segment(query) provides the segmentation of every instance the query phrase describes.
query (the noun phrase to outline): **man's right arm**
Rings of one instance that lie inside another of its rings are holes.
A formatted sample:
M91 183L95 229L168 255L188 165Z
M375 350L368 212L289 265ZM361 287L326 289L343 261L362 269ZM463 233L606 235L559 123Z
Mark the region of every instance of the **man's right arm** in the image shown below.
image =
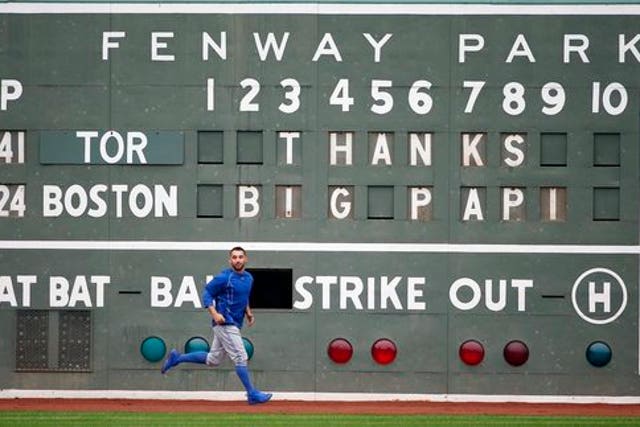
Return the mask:
M217 312L214 299L221 287L225 280L219 276L216 276L206 285L202 295L203 304L216 324L220 325L225 323L225 319L224 316Z
M215 308L215 305L211 305L207 307L207 309L215 323L218 325L221 325L225 323L225 319L224 316L217 312Z

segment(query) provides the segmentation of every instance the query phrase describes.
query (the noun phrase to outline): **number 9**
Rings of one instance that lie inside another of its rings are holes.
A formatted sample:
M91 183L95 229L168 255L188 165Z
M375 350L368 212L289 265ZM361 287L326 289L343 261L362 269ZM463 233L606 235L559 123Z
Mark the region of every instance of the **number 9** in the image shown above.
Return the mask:
M565 92L563 86L556 82L549 82L542 87L541 92L541 97L546 105L542 107L542 112L547 115L556 115L563 109L566 99Z

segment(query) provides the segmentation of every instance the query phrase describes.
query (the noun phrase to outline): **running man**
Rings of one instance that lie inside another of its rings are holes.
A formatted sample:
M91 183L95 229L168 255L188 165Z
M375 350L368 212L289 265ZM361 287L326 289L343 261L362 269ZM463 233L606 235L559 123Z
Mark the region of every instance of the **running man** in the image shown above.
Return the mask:
M215 367L221 363L225 354L234 362L236 373L247 392L247 399L249 404L258 404L267 402L272 398L272 393L264 393L255 388L252 383L247 365L248 359L240 331L242 327L245 315L249 326L254 325L255 319L249 305L249 298L253 282L253 276L244 269L248 260L246 252L243 248L238 246L231 249L229 253L229 263L231 268L224 269L207 284L202 296L203 304L208 311L212 319L213 335L213 342L208 353L203 351L180 354L176 349L172 349L168 357L163 364L161 371L163 375L173 367L184 362L204 364Z

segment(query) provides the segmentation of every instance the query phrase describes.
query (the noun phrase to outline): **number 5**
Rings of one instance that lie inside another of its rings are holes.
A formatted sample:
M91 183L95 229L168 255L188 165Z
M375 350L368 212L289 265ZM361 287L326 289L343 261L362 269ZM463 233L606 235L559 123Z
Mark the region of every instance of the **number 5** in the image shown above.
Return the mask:
M388 80L371 80L371 96L376 102L381 100L382 104L374 103L371 107L371 111L376 114L380 114L380 115L389 113L392 110L394 102L392 96L389 92L381 90L384 88L392 88L392 81Z

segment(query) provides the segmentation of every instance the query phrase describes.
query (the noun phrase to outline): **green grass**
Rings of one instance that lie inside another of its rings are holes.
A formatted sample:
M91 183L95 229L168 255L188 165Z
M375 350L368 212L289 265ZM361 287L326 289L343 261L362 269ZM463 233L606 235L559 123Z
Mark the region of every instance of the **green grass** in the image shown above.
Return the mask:
M235 427L305 427L309 426L328 427L342 427L383 426L388 427L421 426L438 427L445 426L516 427L520 426L533 427L545 426L552 427L613 427L640 426L640 418L618 417L566 417L518 416L414 416L368 415L297 415L275 414L218 414L188 413L144 413L110 412L95 413L85 412L42 412L9 411L0 413L0 427L9 426L62 427L71 426L96 427L115 426L119 427L138 426L178 426L183 427L206 426Z

